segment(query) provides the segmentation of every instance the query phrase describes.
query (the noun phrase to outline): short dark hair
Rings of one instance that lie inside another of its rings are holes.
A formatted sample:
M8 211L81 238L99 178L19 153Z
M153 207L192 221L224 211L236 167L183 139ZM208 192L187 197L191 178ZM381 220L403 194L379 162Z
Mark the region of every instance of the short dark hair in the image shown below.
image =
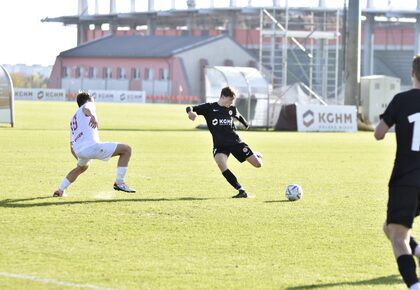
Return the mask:
M86 103L88 101L92 100L92 96L87 92L83 91L81 92L79 92L77 96L77 102L79 107L80 107Z
M420 80L420 54L416 54L418 55L414 56L412 63L412 70L415 77L419 82Z
M228 87L224 87L221 91L221 96L230 97L235 98L236 96L236 94L232 87L226 86Z

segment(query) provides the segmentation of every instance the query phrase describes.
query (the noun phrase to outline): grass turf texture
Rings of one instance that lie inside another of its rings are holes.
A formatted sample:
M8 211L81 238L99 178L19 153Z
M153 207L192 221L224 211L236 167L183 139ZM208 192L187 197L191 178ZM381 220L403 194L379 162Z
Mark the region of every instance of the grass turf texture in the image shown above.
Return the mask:
M66 174L76 164L69 150L68 123L76 107L75 103L22 102L15 103L16 128L0 125L1 186L0 191L0 272L29 275L74 283L121 289L401 289L405 286L400 278L390 245L383 235L381 228L385 216L388 178L392 167L395 147L394 135L390 134L383 142L375 142L371 132L347 133L315 133L240 131L240 136L255 150L264 153L264 167L257 169L246 163L240 165L232 156L229 162L230 168L249 192L257 196L253 199L231 199L234 191L220 173L212 158L211 133L193 128L205 120L200 116L194 123L187 119L183 105L155 105L97 104L101 140L127 143L133 147L133 153L126 179L127 183L139 191L133 195L112 190L117 159L106 162L94 161L88 170L68 189L66 198L51 198L52 194ZM70 287L0 276L0 289L66 289ZM299 183L304 189L303 199L296 202L285 201L284 190L289 183Z

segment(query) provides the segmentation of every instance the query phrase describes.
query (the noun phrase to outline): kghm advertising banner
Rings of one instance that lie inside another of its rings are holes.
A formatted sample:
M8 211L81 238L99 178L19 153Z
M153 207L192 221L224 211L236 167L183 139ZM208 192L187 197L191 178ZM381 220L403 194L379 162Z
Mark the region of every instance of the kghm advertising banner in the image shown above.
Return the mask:
M0 65L0 123L9 123L13 128L14 122L14 116L13 112L14 106L14 95L13 84L10 76L4 67Z
M23 100L46 101L65 101L66 99L65 90L61 89L43 89L39 88L35 89L29 88L16 88L15 91L15 96L16 100Z
M145 102L145 98L146 96L145 91L126 91L106 90L89 90L89 92L95 100L97 102L118 102L139 103L143 103Z
M337 132L357 132L357 111L356 106L346 106L330 105L326 106L318 105L304 105L296 104L297 123L298 131L314 131Z

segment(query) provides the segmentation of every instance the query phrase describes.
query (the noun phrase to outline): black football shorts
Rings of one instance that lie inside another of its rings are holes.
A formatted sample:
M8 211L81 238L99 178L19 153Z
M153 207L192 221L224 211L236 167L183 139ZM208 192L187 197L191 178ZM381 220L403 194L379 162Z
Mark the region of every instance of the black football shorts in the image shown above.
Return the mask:
M246 143L240 143L238 144L226 146L215 146L213 149L213 156L214 156L219 153L222 153L227 155L228 156L229 156L231 152L233 156L241 163L245 161L246 159L254 154L253 152Z
M386 224L399 224L404 226L408 228L412 228L414 218L420 214L420 188L416 187L408 186L403 186L400 185L396 186L389 187L389 196L387 208L387 215Z

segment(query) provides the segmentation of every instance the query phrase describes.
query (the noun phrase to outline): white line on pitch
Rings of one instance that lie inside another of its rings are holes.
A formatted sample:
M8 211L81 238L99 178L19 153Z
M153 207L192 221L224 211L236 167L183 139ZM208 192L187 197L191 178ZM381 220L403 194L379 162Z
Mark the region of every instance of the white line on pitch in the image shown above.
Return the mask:
M99 286L88 284L81 284L69 282L61 281L54 279L38 277L29 275L21 274L17 274L0 272L0 277L15 278L15 279L28 280L39 282L47 284L53 284L63 286L82 288L90 289L103 290L116 290L112 288L107 288Z

